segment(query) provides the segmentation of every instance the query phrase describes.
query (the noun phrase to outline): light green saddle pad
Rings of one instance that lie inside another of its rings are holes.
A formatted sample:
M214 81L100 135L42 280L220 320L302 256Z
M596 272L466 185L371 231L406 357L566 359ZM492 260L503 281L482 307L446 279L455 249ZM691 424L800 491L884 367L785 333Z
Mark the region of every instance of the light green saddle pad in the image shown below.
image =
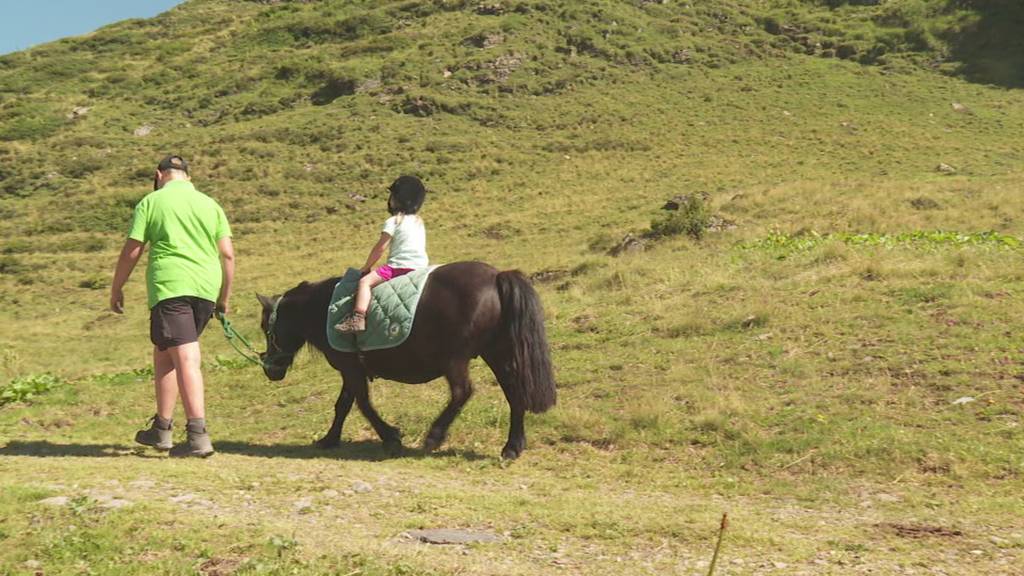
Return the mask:
M411 330L418 302L429 275L437 266L416 270L378 285L372 291L372 300L366 316L366 331L355 334L341 334L333 328L353 309L360 274L359 270L350 268L335 287L328 310L326 331L329 345L336 350L344 352L354 352L392 348L401 344L406 340Z

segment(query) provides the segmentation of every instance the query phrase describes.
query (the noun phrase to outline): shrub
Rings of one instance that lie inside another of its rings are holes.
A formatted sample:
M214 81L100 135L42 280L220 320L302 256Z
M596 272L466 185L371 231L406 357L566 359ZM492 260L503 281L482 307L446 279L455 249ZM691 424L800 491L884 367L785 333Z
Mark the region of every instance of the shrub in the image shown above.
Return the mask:
M106 163L98 156L90 155L79 152L78 155L69 158L60 165L60 172L69 178L80 179L85 177L105 167Z
M763 29L770 34L774 35L778 35L782 33L783 22L776 16L770 15L763 19L762 24Z
M25 263L15 256L2 256L0 259L0 275L6 275L17 276L30 271L33 269L31 265Z
M652 222L650 231L647 235L653 238L658 238L674 236L681 234L685 234L697 240L702 238L710 222L710 213L700 195L689 195L680 201L678 209L670 212L665 216Z
M326 20L319 16L289 24L285 27L295 40L316 43L339 42L346 42L365 37L385 34L391 31L394 23L391 19L386 16L375 13L357 15L346 18L334 20Z
M0 140L10 141L15 140L38 140L55 134L65 123L64 118L53 110L51 106L37 103L24 103L0 110Z
M34 248L33 244L29 240L22 238L14 238L5 242L0 248L0 253L7 254L27 253L32 252ZM2 266L2 260L0 260L0 266Z
M92 290L100 290L105 289L108 285L108 279L106 276L96 275L92 275L82 280L78 283L78 287L80 288Z
M933 50L937 48L938 44L934 37L923 25L916 25L911 27L904 32L904 38L909 47L914 50L923 51Z
M340 71L330 75L321 87L316 90L310 97L311 102L315 105L323 105L328 104L340 97L350 95L354 93L359 83L359 79L353 75Z
M837 46L835 54L836 54L836 57L843 59L850 59L856 56L858 52L857 46L849 43L844 43Z

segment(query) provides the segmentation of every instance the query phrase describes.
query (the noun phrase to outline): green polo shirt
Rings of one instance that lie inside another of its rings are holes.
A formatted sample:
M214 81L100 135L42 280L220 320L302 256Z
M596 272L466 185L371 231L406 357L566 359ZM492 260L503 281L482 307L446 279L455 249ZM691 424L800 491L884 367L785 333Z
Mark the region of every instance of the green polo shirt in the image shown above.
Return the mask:
M151 246L146 274L148 301L150 309L161 301L172 297L193 296L216 302L219 295L222 279L218 241L231 235L229 224L222 208L210 197L196 190L190 181L174 180L165 184L162 188L147 195L136 205L128 237Z

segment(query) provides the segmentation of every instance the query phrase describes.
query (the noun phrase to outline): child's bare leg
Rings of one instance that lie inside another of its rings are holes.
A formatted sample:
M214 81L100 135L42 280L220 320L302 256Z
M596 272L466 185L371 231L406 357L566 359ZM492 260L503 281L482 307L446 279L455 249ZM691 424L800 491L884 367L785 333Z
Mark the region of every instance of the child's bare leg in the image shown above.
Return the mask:
M371 298L371 289L385 281L376 271L371 271L360 279L358 286L357 294L354 306L354 313L365 315L369 306Z

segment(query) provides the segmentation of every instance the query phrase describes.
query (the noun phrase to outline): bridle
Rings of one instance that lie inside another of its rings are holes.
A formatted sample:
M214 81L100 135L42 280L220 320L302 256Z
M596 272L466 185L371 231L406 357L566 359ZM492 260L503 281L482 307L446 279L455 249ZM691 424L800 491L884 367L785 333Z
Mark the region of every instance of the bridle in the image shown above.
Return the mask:
M265 370L272 367L278 367L278 360L286 360L289 365L294 358L296 352L286 353L278 347L275 331L275 327L278 316L278 309L281 299L279 299L275 302L268 319L267 326L265 334L268 345L267 351L263 356L260 363Z

